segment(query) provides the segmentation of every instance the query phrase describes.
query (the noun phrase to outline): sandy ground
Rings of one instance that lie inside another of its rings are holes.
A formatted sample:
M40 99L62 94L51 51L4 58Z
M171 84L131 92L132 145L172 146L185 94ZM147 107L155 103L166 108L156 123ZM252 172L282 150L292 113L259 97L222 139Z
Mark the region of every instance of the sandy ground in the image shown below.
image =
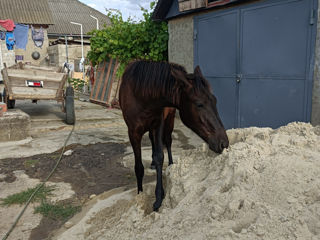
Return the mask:
M205 147L181 152L179 159L171 166L165 169L166 195L163 205L158 213L151 211L154 198L154 186L150 184L144 186L144 193L137 195L135 190L125 191L119 189L108 192L100 196L88 203L84 212L70 220L72 227L68 229L61 229L54 239L185 239L263 239L268 240L281 239L320 240L320 126L316 127L303 123L293 123L275 130L267 128L254 128L231 130L227 132L232 145L220 155L214 154Z

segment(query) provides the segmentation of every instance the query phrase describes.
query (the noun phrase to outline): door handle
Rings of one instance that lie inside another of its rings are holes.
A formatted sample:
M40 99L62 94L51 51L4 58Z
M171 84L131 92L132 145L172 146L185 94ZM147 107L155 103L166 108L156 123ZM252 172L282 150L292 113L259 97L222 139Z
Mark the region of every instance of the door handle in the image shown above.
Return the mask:
M240 83L242 78L242 74L237 74L236 77L236 82L239 83Z

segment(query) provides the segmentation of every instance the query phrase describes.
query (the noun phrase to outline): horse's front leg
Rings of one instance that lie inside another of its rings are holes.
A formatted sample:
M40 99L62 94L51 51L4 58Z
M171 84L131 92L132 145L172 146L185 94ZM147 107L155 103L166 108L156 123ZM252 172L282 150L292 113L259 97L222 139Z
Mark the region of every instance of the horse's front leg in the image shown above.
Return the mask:
M155 165L157 176L157 180L155 192L156 200L153 206L154 211L158 211L162 203L162 201L164 197L164 192L162 180L162 171L164 155L163 154L162 140L163 126L163 120L161 120L161 122L158 128L153 130L153 134L152 134L154 142L154 151L152 155L153 161Z
M171 148L172 142L172 134L174 127L175 114L176 110L175 109L171 109L167 115L165 120L164 121L163 137L163 141L166 146L168 153L169 165L173 164Z
M129 130L129 138L134 152L135 162L135 172L137 181L138 193L143 191L142 183L143 181L144 171L144 167L142 162L141 153L141 144L142 134L135 130Z

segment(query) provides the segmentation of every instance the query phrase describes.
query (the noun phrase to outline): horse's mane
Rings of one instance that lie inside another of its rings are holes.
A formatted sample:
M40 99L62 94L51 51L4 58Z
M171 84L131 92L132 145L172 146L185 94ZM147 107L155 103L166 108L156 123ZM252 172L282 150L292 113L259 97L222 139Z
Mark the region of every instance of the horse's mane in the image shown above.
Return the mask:
M209 85L205 79L195 77L194 74L188 74L183 66L177 64L165 62L158 62L141 60L137 60L128 64L128 65L122 77L123 81L131 81L134 93L136 96L149 97L156 98L164 96L169 96L174 97L178 90L175 77L172 74L172 70L177 71L184 75L186 79L189 79L193 86L194 91L200 90L204 88L208 89Z

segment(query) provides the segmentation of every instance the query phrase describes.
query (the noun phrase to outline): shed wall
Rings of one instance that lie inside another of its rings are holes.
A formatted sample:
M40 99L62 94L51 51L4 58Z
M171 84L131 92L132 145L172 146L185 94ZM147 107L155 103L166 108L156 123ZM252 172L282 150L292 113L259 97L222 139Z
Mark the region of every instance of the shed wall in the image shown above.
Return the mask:
M1 41L0 39L0 55L1 53L0 60L0 70L3 69L4 65L2 64L4 63L9 67L15 64L15 55L14 50L9 50L7 49L5 41ZM1 72L0 75L0 81L3 81L3 78ZM2 93L1 90L0 93Z
M47 29L43 28L44 32L44 40L43 44L41 48L35 46L35 45L32 39L32 31L30 27L28 35L28 42L26 48L26 50L20 49L16 49L15 47L14 53L15 51L15 55L21 55L23 56L23 60L22 62L30 63L33 65L47 65L46 59L47 53L47 48L49 45L49 43L47 33ZM35 51L36 51L40 53L40 57L38 60L34 60L31 55Z
M168 53L169 57L169 61L180 64L184 66L189 73L193 72L194 62L193 39L193 16L187 16L185 17L171 20L168 25L169 33Z
M315 55L315 65L314 70L313 87L312 106L312 110L311 123L314 125L319 125L320 123L320 16L320 11L318 8L317 34L316 44ZM320 0L318 0L318 6L320 6Z
M50 59L50 63L48 63L52 66L63 66L66 61L66 45L62 44L56 44L58 45L49 46L48 49L48 54ZM68 45L68 57L69 63L74 64L76 59L80 60L82 56L81 49L81 45ZM85 57L90 49L90 46L88 45L84 45L84 55Z
M193 44L194 42L193 38L194 30L194 16L203 14L209 11L205 11L204 13L200 13L188 15L183 17L171 19L168 23L169 27L169 55L169 61L177 63L185 66L188 72L193 72L194 64L194 48ZM315 53L315 61L314 72L313 87L312 104L312 108L311 123L314 125L320 125L320 9L318 9L317 32L316 46ZM320 6L320 0L318 0L318 6Z

